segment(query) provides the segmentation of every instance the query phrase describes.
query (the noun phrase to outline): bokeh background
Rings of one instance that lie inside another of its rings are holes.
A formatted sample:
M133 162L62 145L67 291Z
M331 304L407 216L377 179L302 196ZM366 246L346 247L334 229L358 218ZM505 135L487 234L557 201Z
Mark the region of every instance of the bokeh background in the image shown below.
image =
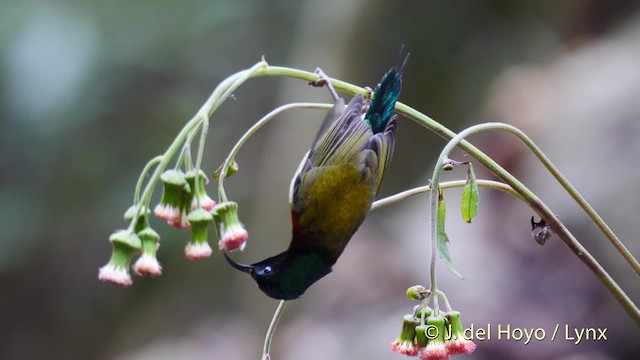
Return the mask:
M603 216L637 258L640 254L638 238L640 127L640 5L634 0L512 1L385 1L381 0L275 1L214 0L200 1L0 1L0 359L259 359L265 332L277 302L264 296L246 275L231 270L217 251L208 261L188 262L182 252L188 234L154 222L163 239L159 256L165 275L156 279L136 278L134 286L124 290L97 281L97 269L107 261L111 250L107 239L112 230L123 227L122 213L130 204L137 176L148 159L161 152L222 79L257 62L263 54L269 63L311 70L319 66L332 76L361 85L374 86L404 43L411 54L401 99L456 131L481 121L500 120L521 127L534 139ZM439 265L440 284L467 325L545 329L548 339L528 343L494 339L481 342L470 359L638 359L640 330L597 280L555 236L542 248L531 240L529 219L533 213L523 204L504 194L482 189L479 217L469 226L457 216L460 191L447 191L452 259L466 280L460 280ZM273 344L273 359L399 359L387 347L399 332L402 317L413 305L403 296L407 286L428 283L427 196L420 196L371 213L330 275L315 285L302 298L288 305ZM256 135L237 157L242 171L228 181L227 191L240 205L240 214L250 233L248 249L236 259L253 262L278 253L288 245L290 230L287 199L289 180L324 116L317 111L295 111L278 119ZM537 192L630 294L640 303L640 281L607 241L520 143L505 134L484 134L472 140ZM328 92L291 79L264 78L247 81L213 116L204 165L209 174L218 166L234 142L256 120L276 106L293 101L329 101ZM392 173L387 176L381 196L426 183L444 141L408 120L401 119ZM548 338L556 326L607 328L607 341L572 342ZM464 178L464 170L457 170L446 178ZM480 168L479 177L493 178Z

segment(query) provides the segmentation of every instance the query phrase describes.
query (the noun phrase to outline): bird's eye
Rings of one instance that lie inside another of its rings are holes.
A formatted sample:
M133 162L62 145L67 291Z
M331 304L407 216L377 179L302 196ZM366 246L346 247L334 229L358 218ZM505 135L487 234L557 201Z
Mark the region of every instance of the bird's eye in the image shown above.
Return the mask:
M263 271L264 274L269 274L271 271L272 270L270 266L266 266Z

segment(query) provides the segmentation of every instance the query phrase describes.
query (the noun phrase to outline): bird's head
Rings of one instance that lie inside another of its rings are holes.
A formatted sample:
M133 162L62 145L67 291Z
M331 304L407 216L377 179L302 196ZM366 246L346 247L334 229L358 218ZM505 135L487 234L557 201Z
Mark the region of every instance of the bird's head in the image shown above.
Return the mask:
M306 290L311 285L324 276L331 272L331 266L328 266L319 256L314 253L300 254L293 254L286 250L285 252L257 263L249 265L239 263L230 258L226 253L223 253L230 265L238 270L250 274L264 293L270 297L283 300L291 300L300 297Z

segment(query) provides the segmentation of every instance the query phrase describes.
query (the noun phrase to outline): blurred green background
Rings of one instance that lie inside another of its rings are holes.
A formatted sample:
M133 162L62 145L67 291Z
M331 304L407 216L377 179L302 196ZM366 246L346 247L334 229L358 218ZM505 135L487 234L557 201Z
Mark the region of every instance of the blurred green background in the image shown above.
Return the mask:
M156 279L135 278L134 286L124 290L97 281L97 269L107 261L111 250L107 238L114 229L124 227L121 214L130 204L137 176L147 160L162 151L222 79L257 62L263 54L269 63L311 70L319 66L330 76L372 88L393 62L402 43L411 53L401 100L455 130L483 121L502 120L525 129L611 225L637 258L640 254L635 219L640 208L637 158L640 153L640 4L635 1L574 0L570 1L363 1L92 1L0 1L0 359L259 359L265 332L277 302L263 295L246 275L230 270L217 250L208 261L188 262L182 250L188 235L157 221L153 224L163 237L159 256L165 275ZM482 341L470 359L634 359L640 354L639 329L598 281L555 236L542 248L530 239L529 208L506 195L482 189L479 218L467 226L456 216L460 191L447 191L452 259L466 279L461 281L439 266L440 285L467 324L544 329L549 337L555 326L607 328L608 341L590 341L575 345L568 341ZM427 197L421 196L371 214L330 275L289 306L274 339L273 359L399 359L387 347L398 335L402 317L413 305L403 297L407 286L428 283ZM317 111L294 111L261 130L238 155L241 172L228 181L227 191L240 205L240 216L251 234L246 252L235 258L252 263L285 249L290 232L287 198L289 181L324 115ZM518 142L503 134L485 134L472 140L539 193L638 303L640 299L638 278L606 240ZM294 101L330 101L328 92L291 79L264 78L247 81L213 116L203 166L212 174L243 131L275 106ZM426 183L435 158L444 141L406 119L401 119L392 171L383 184L382 196ZM455 171L449 179L464 178L464 171ZM492 178L480 169L479 177Z

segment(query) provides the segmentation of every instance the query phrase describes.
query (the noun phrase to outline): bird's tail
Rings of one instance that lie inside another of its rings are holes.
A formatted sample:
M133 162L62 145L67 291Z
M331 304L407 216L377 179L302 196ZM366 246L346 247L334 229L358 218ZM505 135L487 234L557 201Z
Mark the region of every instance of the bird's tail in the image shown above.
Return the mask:
M370 124L374 133L378 133L384 131L386 124L392 116L395 104L400 94L402 83L402 75L410 54L408 53L400 63L404 50L404 46L400 51L396 65L387 72L383 77L381 81L376 87L372 95L372 98L365 116L365 120Z

